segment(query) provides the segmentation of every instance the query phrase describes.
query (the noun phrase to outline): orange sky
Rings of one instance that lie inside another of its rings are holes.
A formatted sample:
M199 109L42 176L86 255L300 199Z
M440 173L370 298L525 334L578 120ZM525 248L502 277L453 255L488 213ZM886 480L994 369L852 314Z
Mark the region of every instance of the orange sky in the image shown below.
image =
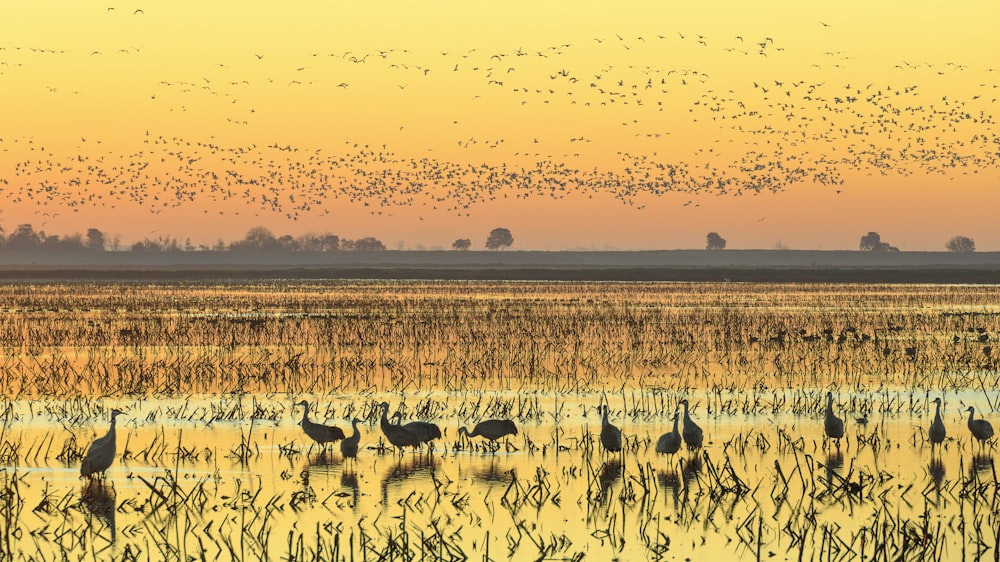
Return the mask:
M456 238L470 238L479 249L492 228L505 225L515 235L514 249L702 248L707 231L718 231L735 248L850 249L870 229L903 250L939 250L956 233L973 237L979 250L1000 250L1000 229L993 227L998 201L998 135L993 113L1000 90L1000 65L990 59L1000 46L991 27L1000 14L995 2L916 3L902 12L892 3L846 2L818 7L798 2L663 3L509 2L495 8L463 2L281 3L136 0L130 3L6 2L0 6L0 87L6 108L0 140L0 223L8 233L24 222L50 234L67 234L97 227L126 243L166 235L208 244L239 239L252 226L265 225L276 233L332 232L348 239L374 235L390 248L449 247Z

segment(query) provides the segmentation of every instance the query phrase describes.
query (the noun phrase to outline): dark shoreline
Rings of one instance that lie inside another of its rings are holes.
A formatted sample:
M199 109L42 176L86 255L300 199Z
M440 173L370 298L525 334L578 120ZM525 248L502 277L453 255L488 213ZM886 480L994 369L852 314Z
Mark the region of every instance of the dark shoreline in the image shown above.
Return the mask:
M189 268L177 267L145 269L99 269L76 267L72 268L17 269L0 271L0 281L45 282L96 282L100 281L175 282L246 281L283 279L298 280L386 280L499 281L656 282L840 283L966 284L1000 284L1000 269L981 268L714 268L645 267L641 268L526 268L522 267L482 268L353 267L327 268L278 267L260 268Z
M302 252L184 252L138 253L134 252L32 253L0 252L0 280L17 281L35 280L70 281L237 281L279 279L490 280L569 281L787 282L1000 284L1000 252L889 252L765 250L663 250L655 251L401 251L312 253Z

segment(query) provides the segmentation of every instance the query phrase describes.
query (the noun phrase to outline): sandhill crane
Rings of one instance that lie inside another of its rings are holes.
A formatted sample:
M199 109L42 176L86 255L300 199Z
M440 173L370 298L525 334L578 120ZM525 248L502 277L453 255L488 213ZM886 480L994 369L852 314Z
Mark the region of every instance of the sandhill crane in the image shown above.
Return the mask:
M295 404L297 406L303 406L304 412L300 425L305 433L323 448L323 452L325 452L326 444L344 439L345 435L342 429L313 422L308 417L310 405L307 401L303 400Z
M682 438L678 430L679 413L675 412L673 419L673 427L671 431L663 434L659 438L655 449L658 454L674 454L681 448Z
M390 423L387 416L389 406L388 402L382 402L380 405L382 412L380 423L381 430L391 444L400 449L404 447L417 447L421 442L417 435L402 426Z
M825 413L824 427L825 435L829 438L837 440L837 446L839 450L840 440L843 436L844 432L844 424L842 420L833 413L833 396L831 391L827 391L827 405Z
M600 436L601 442L605 450L612 452L619 452L622 448L622 437L621 430L613 424L609 423L608 418L609 409L606 404L601 407L602 415L602 428Z
M116 452L116 417L125 413L117 409L113 409L111 413L110 426L108 432L103 436L95 440L91 445L81 463L81 477L89 477L92 481L95 474L99 474L99 478L103 478L105 471L112 465Z
M688 400L684 399L680 403L683 407L683 425L682 434L683 440L689 449L696 449L702 447L703 437L703 430L689 417L689 407Z
M358 428L359 419L354 417L351 421L354 434L342 440L340 444L341 453L344 458L355 458L357 454L360 440L361 434Z
M970 406L967 410L970 414L968 420L968 427L975 438L980 441L981 446L991 439L994 434L993 426L987 421L983 419L978 420L974 419L974 407Z
M939 397L934 399L936 406L936 410L934 419L928 431L928 435L931 443L932 449L935 445L939 445L946 439L946 430L941 415L941 398Z
M510 420L500 419L492 419L477 423L474 427L471 433L464 427L459 428L459 436L464 435L468 438L480 436L492 442L494 442L508 435L517 435L518 431L514 422Z

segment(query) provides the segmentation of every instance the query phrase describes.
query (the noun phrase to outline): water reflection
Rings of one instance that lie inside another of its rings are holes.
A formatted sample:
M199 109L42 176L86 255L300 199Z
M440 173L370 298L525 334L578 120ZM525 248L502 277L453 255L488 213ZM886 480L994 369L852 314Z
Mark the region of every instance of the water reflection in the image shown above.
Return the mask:
M336 467L341 465L342 461L329 454L321 453L310 455L306 456L306 470L313 468L322 470L324 469L328 470L332 467Z
M825 462L824 463L828 470L838 471L843 468L844 463L844 459L843 454L839 451L834 451L827 454Z
M938 495L940 495L942 484L946 471L943 461L939 458L932 457L928 466L928 473L934 485L934 487Z
M607 500L610 495L610 490L613 484L622 477L622 465L620 459L614 458L605 462L602 467L598 476L598 480L600 487L600 498L602 502Z
M116 498L114 486L98 480L94 480L87 483L81 491L81 501L89 513L104 523L110 532L109 543L114 544L116 539ZM90 529L98 535L92 524Z
M507 466L497 462L495 458L492 458L488 466L484 468L480 468L473 471L473 478L478 481L489 484L498 483L509 483L513 475L513 469L507 467Z
M357 475L353 470L346 469L342 472L340 482L341 488L349 489L352 500L351 507L356 511L358 507L360 495L359 486Z
M390 486L407 482L418 482L422 480L432 480L435 470L439 462L434 456L424 454L397 458L395 463L385 474L381 482L382 499L384 507L388 505L389 495L388 491Z
M689 486L695 479L697 479L702 470L703 464L701 457L695 456L684 460L682 464L682 476L685 486Z
M673 507L675 512L679 511L680 507L680 496L683 483L675 469L668 471L662 471L657 474L658 485L665 491L668 491L673 501Z
M994 461L992 455L988 453L975 453L972 458L972 462L969 469L969 479L975 480L979 477L986 475L992 475L994 472Z

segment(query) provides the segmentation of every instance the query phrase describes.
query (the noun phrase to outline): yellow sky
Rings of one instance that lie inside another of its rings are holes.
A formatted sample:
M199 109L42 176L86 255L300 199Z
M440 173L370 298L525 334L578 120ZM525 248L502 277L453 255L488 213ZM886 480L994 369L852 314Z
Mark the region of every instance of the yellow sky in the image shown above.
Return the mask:
M869 229L905 250L939 249L956 233L973 237L981 250L1000 250L1000 230L995 228L998 138L993 112L1000 94L1000 64L990 59L1000 46L991 27L1000 15L996 2L907 3L846 2L818 7L802 2L509 2L494 7L465 2L289 3L138 0L134 2L6 2L0 5L0 85L5 107L0 144L0 223L8 232L23 222L55 235L97 227L128 242L165 234L198 243L239 239L250 227L263 224L278 233L332 232L348 238L375 236L391 247L449 247L456 238L471 238L476 249L496 226L510 227L518 249L703 247L705 232L718 230L733 248L853 248Z

